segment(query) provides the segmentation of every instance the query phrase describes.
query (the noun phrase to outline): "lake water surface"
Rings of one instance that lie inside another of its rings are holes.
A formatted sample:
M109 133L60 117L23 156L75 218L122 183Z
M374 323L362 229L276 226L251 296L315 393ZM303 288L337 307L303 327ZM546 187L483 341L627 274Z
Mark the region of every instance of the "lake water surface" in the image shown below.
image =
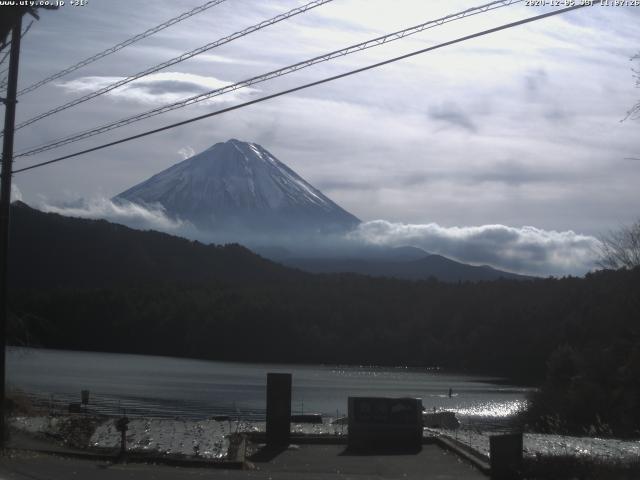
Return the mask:
M80 391L85 388L91 392L90 402L95 409L114 414L123 409L131 416L141 415L163 417L206 418L217 414L256 420L264 419L267 372L287 372L293 374L293 392L292 409L294 413L321 413L329 417L346 415L348 396L408 396L422 398L424 407L455 410L466 424L470 424L504 420L524 406L528 388L500 384L497 379L444 373L434 370L396 367L260 364L196 360L167 357L8 347L7 352L7 379L9 387L22 390L43 400L61 404L80 401Z

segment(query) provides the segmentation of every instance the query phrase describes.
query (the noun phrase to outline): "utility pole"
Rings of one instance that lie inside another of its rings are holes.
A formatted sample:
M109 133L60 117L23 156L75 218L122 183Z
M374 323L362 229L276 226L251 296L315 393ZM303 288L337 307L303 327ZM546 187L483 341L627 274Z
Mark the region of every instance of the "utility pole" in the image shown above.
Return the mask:
M18 14L12 27L12 35L8 76L7 97L3 100L5 104L5 115L1 175L0 206L0 347L1 351L0 356L0 450L4 450L6 437L6 413L5 409L6 395L6 339L8 308L7 302L8 290L7 286L8 274L8 255L12 170L14 132L18 74L22 19L22 15Z

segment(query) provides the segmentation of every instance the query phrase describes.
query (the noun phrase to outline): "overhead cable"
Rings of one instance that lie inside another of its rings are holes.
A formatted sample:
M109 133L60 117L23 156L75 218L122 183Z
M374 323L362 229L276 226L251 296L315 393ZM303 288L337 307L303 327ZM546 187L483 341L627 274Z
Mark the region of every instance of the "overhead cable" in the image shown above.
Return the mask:
M35 90L53 81L109 55L152 35L173 25L202 12L227 0L211 0L195 8L170 19L165 22L147 30L113 46L91 56L75 64L37 82L19 91L18 96Z
M440 25L521 2L524 0L498 0L476 7L471 8L408 28L385 35L291 65L232 84L200 94L138 114L69 136L54 141L19 153L15 157L29 156L66 145L72 143L161 114L197 103L237 90L295 72L313 65L381 45L409 36Z
M34 169L93 152L181 126L239 109L268 100L343 78L438 49L511 28L569 12L588 6L594 5L594 3L584 3L542 14L506 24L462 37L433 46L425 48L370 65L289 89L272 94L239 104L158 128L110 142L87 149L22 168L13 170L12 173L18 173Z
M117 81L69 102L37 115L27 120L16 125L15 129L17 130L34 123L40 120L90 100L136 80L191 58L195 56L269 26L310 10L334 0L314 0L304 5L293 9L240 31L225 37L152 67L133 75Z

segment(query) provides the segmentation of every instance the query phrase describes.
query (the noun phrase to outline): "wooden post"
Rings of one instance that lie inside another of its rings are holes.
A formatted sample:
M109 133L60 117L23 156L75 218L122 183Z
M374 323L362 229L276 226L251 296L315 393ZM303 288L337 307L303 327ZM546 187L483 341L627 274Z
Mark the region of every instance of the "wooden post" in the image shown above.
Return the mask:
M128 427L129 419L125 416L116 421L116 429L121 432L120 460L124 460L126 453L126 434Z

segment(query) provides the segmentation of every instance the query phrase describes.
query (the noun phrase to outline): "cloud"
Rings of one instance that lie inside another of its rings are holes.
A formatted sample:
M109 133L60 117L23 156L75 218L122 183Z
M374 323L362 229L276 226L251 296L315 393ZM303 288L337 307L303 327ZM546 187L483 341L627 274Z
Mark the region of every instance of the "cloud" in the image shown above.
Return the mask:
M34 206L44 212L60 214L64 216L87 219L100 219L119 224L138 230L154 230L210 244L241 243L245 245L270 245L275 244L294 245L302 239L302 235L295 237L287 233L277 237L270 233L266 234L244 230L217 232L200 230L190 222L169 215L161 204L146 204L142 205L124 200L113 201L104 197L96 196L88 200L82 198L58 204L52 204L45 198L41 198L39 203ZM344 238L311 238L307 236L304 240L315 241L317 245L326 246L330 242L346 243Z
M595 267L595 254L599 242L595 237L578 234L572 231L549 231L529 226L517 228L501 225L490 225L463 227L444 227L435 223L423 224L406 224L375 220L360 224L357 228L343 236L337 235L303 239L306 246L313 244L315 249L330 249L334 256L338 250L357 252L360 247L381 246L390 247L413 246L463 262L478 265L489 265L499 269L531 275L582 275ZM116 203L104 198L95 198L89 201L73 202L60 207L44 203L39 207L44 211L80 218L104 219L138 229L151 229L206 242L238 242L246 244L267 245L287 239L286 248L295 247L297 240L288 236L280 239L238 233L221 236L199 230L188 222L170 218L160 205L143 206L128 202Z
M198 61L214 63L229 64L238 65L259 66L263 66L266 62L263 61L238 58L212 54L202 54L196 57Z
M22 201L23 197L21 192L17 185L14 183L12 183L11 188L10 200L11 202L18 201Z
M518 273L542 276L582 275L596 267L596 254L599 242L595 237L568 231L545 230L531 226L515 227L496 225L445 227L436 223L418 224L397 223L381 220L364 222L347 234L338 234L297 237L287 234L280 237L244 231L216 233L198 230L192 223L169 217L161 205L141 205L124 201L114 202L107 198L95 197L88 201L82 199L60 205L52 205L43 199L38 207L42 211L80 218L101 219L143 230L156 230L208 243L220 243L237 242L248 246L255 245L262 246L276 245L295 250L309 248L316 252L329 251L332 256L343 254L356 254L366 247L391 247L412 246L462 262L477 265L489 265L496 268Z
M151 105L170 103L230 85L232 83L223 81L214 77L180 72L160 72L143 77L110 91L106 94L112 98ZM64 82L57 82L57 86L70 92L85 93L96 91L121 80L126 77L102 76L86 76ZM202 104L231 101L245 98L258 90L251 88L244 88L239 91L230 92L218 97L214 97L203 102Z
M578 234L572 231L549 231L529 226L517 228L501 225L489 225L465 227L444 227L435 223L423 224L409 224L393 223L383 220L378 220L363 223L349 235L352 240L374 245L389 246L416 246L432 253L443 255L463 262L479 265L487 264L497 268L520 273L539 275L581 275L595 267L595 253L598 241L595 237Z
M537 70L533 70L529 72L524 76L524 80L526 89L532 96L536 96L537 94L541 92L544 87L547 86L549 81L547 73L544 69L539 69Z
M430 118L441 121L474 133L478 130L476 125L474 124L469 115L465 112L456 104L452 102L447 102L438 106L432 107L429 111Z
M191 146L187 146L180 149L179 149L177 153L185 160L195 155L195 151Z
M138 229L145 230L149 229L163 231L168 233L183 234L187 233L192 229L191 225L178 219L169 218L161 205L143 206L125 201L116 203L106 198L96 197L89 200L80 200L61 205L51 205L44 201L38 206L40 210L72 217L91 219L104 219L108 221L121 224Z

